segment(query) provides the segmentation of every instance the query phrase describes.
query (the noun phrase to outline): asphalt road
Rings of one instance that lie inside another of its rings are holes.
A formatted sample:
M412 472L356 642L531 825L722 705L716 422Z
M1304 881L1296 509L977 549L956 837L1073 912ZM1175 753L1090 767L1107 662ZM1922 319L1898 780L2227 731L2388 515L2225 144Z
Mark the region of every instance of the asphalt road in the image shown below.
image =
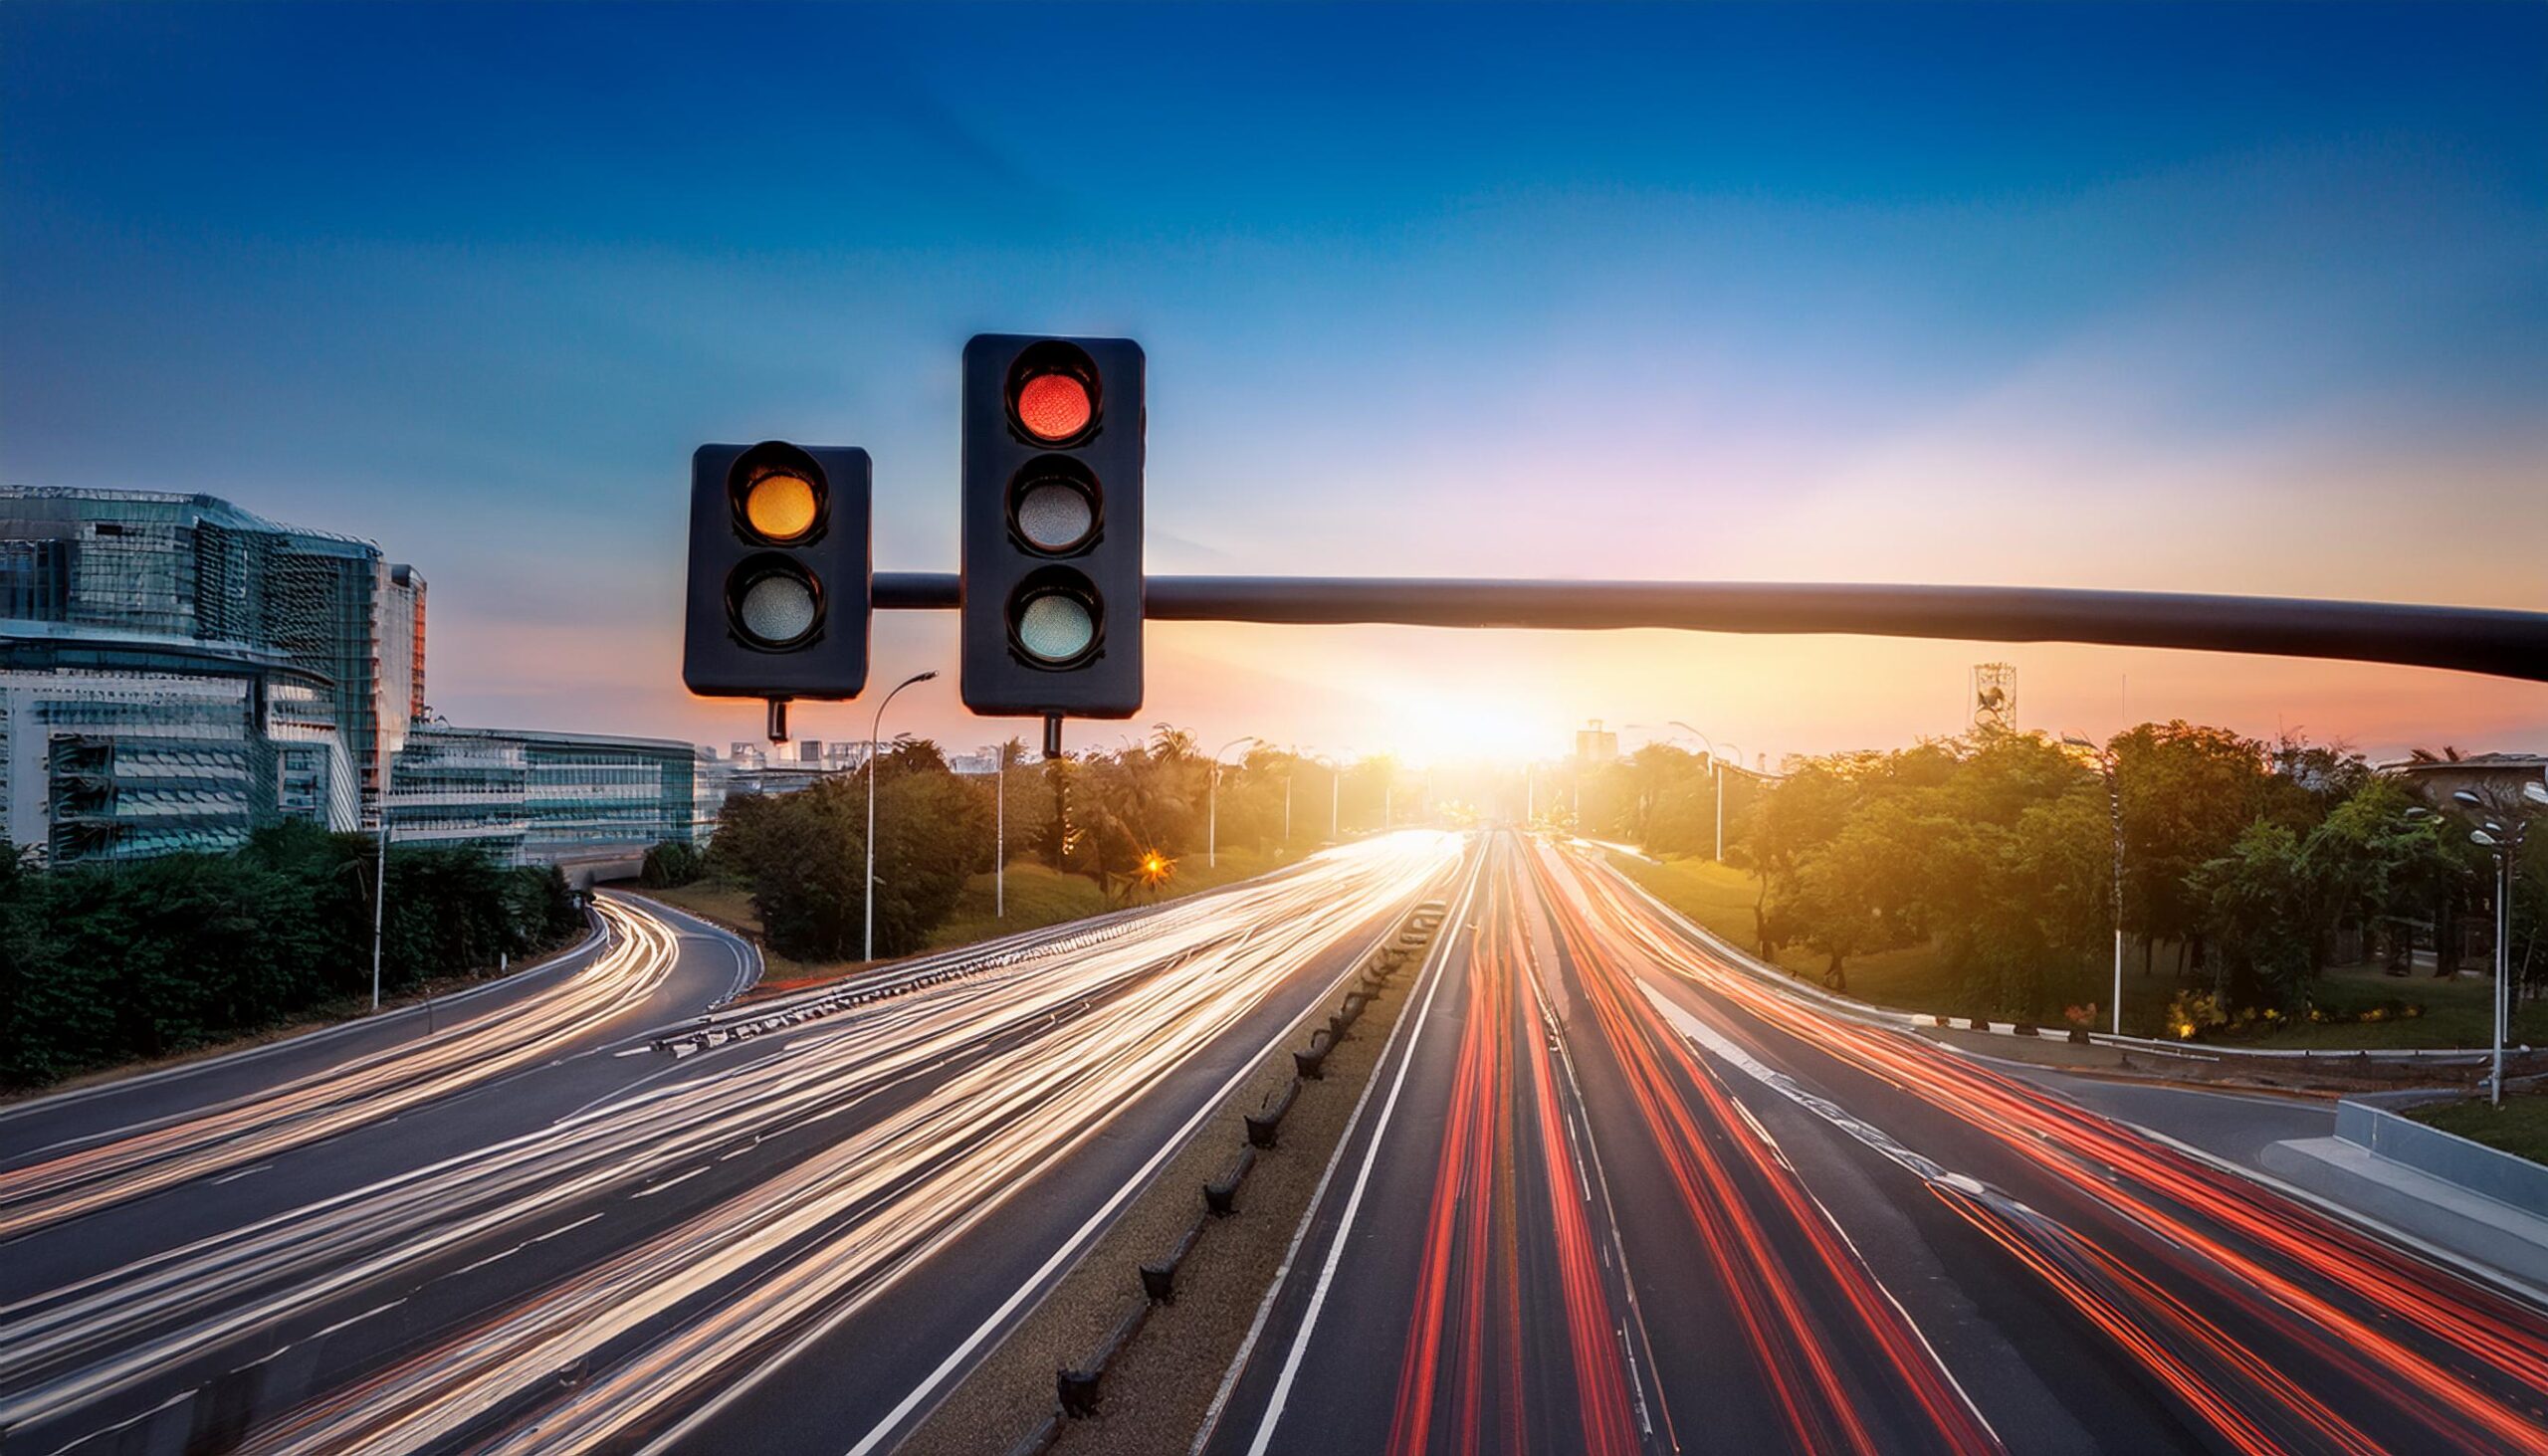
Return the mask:
M0 1446L9 1451L682 1449L839 1452L906 1431L1056 1276L1242 1070L1311 1011L1370 939L1459 858L1448 836L1401 835L1222 893L915 962L840 991L815 991L642 1031L613 1015L537 1063L426 1098L364 1068L403 1108L356 1119L364 1095L287 1117L353 1120L251 1162L235 1144L272 1134L183 1135L177 1156L205 1162L182 1181L56 1214L0 1249ZM717 983L721 946L684 938L663 977ZM225 1105L165 1126L245 1118Z
M1890 1030L1842 1021L1737 969L1605 867L1502 835L1397 1046L1228 1391L1213 1452L2112 1451L2548 1451L2548 1315L2097 1115L2050 1090Z

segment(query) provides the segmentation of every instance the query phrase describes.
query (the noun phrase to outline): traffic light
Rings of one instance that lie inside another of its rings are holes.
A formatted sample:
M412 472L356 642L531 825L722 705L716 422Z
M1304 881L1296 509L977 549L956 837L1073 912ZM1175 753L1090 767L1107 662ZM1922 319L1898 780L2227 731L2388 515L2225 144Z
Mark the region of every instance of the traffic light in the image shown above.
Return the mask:
M772 702L772 737L784 737L783 702L793 699L836 700L857 697L867 678L871 561L870 538L872 465L864 449L767 443L750 446L706 445L694 457L684 670L686 687L702 696L762 698Z
M961 695L976 714L1047 718L1075 717L1123 719L1138 713L1143 700L1143 514L1145 362L1140 345L1128 339L977 335L963 352Z

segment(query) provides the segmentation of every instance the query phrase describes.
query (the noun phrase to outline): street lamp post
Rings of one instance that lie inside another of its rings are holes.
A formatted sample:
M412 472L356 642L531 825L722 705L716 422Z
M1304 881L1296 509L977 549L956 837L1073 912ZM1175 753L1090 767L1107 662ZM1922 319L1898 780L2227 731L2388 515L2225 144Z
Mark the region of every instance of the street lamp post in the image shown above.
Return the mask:
M1005 771L1009 756L1009 744L1005 740L999 745L995 778L995 919L1004 919L1004 791Z
M2500 1107L2503 1093L2505 1051L2510 1029L2510 969L2511 894L2516 865L2531 823L2526 810L2503 814L2513 821L2509 827L2490 817L2468 833L2471 842L2489 851L2497 869L2495 946L2494 1037L2491 1061L2490 1104ZM2548 806L2548 785L2532 782L2523 784L2520 797L2530 805ZM2483 811L2491 806L2475 792L2464 789L2454 791L2451 797L2462 805ZM2425 817L2428 811L2410 810L2410 817Z
M872 719L867 761L867 807L865 872L862 889L863 919L862 960L873 961L873 895L876 878L875 812L878 771L878 750L882 717L892 701L904 689L937 678L937 671L925 671L906 679L884 697Z
M2120 1036L2123 995L2124 933L2123 919L2124 839L2115 757L2111 747L2100 747L2079 734L2063 733L2063 743L2086 750L2092 755L2108 789L2112 852L2113 933L2113 998L2111 1023L2113 1034Z
M1244 735L1224 744L1213 756L1207 790L1207 867L1216 867L1217 785L1222 766L1222 758L1230 748L1242 743L1262 741L1253 735Z
M371 1010L377 1013L381 1003L381 977L386 856L390 837L390 791L393 754L384 746L379 750L380 778L378 841L375 880L375 916L371 973Z
M1714 850L1712 861L1722 864L1724 859L1724 799L1723 756L1709 735L1680 721L1667 721L1669 726L1697 737L1706 745L1710 762L1713 793L1714 819Z

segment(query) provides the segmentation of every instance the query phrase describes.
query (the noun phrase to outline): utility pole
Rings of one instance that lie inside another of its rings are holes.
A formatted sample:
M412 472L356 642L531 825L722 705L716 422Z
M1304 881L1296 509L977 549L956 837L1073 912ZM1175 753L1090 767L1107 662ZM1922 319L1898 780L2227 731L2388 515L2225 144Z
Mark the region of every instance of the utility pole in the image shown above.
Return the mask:
M1242 743L1262 741L1252 735L1244 735L1225 744L1213 754L1207 788L1207 867L1216 867L1217 786L1222 766L1221 758L1229 749Z
M382 949L386 855L390 836L390 794L392 754L384 745L379 749L380 779L378 842L375 882L375 911L372 961L371 1010L377 1012L381 1004Z
M2086 751L2100 771L2108 790L2112 853L2113 936L2113 998L2111 1020L2112 1033L2120 1037L2123 994L2124 933L2124 836L2115 755L2111 747L2101 747L2080 734L2064 732L2062 743Z
M878 768L878 749L882 716L894 697L913 685L935 679L938 675L934 670L917 674L905 680L885 696L872 720L867 760L867 814L863 892L864 924L861 959L873 961L873 921L876 847L875 842L875 821Z
M998 748L997 770L995 776L995 919L1004 919L1004 784L1010 749L1008 742L1003 741Z

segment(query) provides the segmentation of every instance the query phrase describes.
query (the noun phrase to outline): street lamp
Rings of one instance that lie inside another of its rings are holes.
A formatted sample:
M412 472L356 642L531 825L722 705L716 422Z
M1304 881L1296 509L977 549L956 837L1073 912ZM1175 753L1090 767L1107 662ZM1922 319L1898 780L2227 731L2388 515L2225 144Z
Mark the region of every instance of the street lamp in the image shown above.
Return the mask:
M377 1012L381 1003L381 975L386 857L390 838L390 791L393 754L385 745L378 752L381 779L375 889L375 909L372 961L371 1010Z
M1229 749L1244 743L1262 741L1254 735L1244 735L1226 743L1213 755L1207 793L1207 867L1216 867L1217 784L1223 764L1222 759Z
M1667 725L1699 738L1706 745L1710 762L1714 807L1714 850L1712 861L1723 863L1724 835L1723 831L1724 805L1724 783L1722 775L1722 757L1713 740L1706 734L1680 721L1667 721Z
M998 745L995 778L995 868L994 883L995 919L1004 919L1004 879L1005 865L1004 794L1005 772L1010 756L1010 741L1004 740Z
M878 747L882 717L895 696L906 688L937 678L935 670L919 673L905 680L885 696L872 719L868 753L866 761L867 787L866 863L862 897L864 912L862 960L873 961L873 893L876 877L875 809L878 772Z
M2121 1036L2124 940L2123 908L2124 841L2115 756L2110 747L2101 747L2082 736L2064 732L2062 739L2064 743L2087 751L2096 763L2108 789L2112 847L2113 911L2113 967L2114 981L2111 1025L2115 1035Z
M1341 781L1342 769L1340 764L1328 754L1314 752L1297 755L1326 767L1330 775L1331 785L1331 814L1329 839L1332 844L1340 838Z
M2494 1036L2489 1103L2500 1108L2503 1090L2505 1050L2509 1035L2510 1009L2510 969L2511 892L2517 861L2524 846L2531 823L2528 815L2506 812L2503 817L2513 821L2509 827L2489 817L2469 832L2469 840L2490 853L2497 869L2495 945ZM2520 798L2533 805L2548 805L2548 785L2532 781L2523 785ZM2475 792L2465 789L2453 791L2452 798L2462 805L2483 810L2493 806Z

